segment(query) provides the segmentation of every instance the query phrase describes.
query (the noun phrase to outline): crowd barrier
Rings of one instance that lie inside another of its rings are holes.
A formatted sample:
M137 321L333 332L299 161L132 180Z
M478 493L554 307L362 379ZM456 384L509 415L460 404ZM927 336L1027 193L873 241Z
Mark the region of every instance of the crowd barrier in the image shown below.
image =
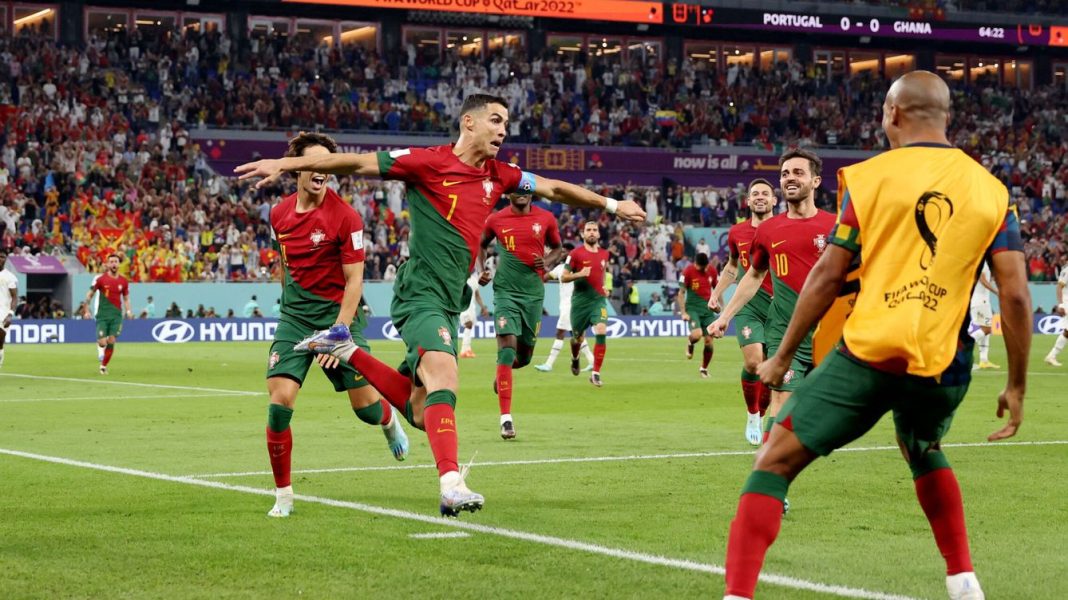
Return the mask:
M126 319L119 337L123 342L152 342L163 343L265 341L272 340L277 324L277 319ZM66 343L87 343L96 341L95 322L90 320L19 320L13 321L7 335L7 343L16 344ZM688 334L688 324L678 317L621 316L608 318L607 333L609 338L646 337L681 337ZM399 340L400 336L390 319L383 317L370 317L364 333L368 340ZM1038 334L1057 334L1064 330L1065 323L1061 316L1035 314L1033 321L1033 331ZM479 339L493 338L496 334L494 321L480 318L474 326L475 337ZM557 317L545 316L542 320L539 337L546 338L555 337ZM1000 335L1000 321L995 314L994 333ZM733 329L728 329L728 335L733 335Z

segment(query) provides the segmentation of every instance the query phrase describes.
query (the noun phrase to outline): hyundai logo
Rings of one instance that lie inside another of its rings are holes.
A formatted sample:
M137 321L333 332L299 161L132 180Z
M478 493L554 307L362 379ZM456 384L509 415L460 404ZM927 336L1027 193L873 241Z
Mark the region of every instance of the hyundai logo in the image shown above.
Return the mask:
M1060 334L1064 329L1064 318L1057 315L1049 315L1040 319L1038 323L1038 331L1043 334Z
M391 340L397 341L401 340L401 336L396 328L393 324L392 320L385 322L382 328L382 333L385 338Z
M629 329L626 323L620 319L616 318L608 318L606 325L606 335L610 338L622 338L628 336Z
M174 320L167 320L159 323L153 327L152 334L155 340L162 343L184 343L193 339L195 332L194 327L187 322Z

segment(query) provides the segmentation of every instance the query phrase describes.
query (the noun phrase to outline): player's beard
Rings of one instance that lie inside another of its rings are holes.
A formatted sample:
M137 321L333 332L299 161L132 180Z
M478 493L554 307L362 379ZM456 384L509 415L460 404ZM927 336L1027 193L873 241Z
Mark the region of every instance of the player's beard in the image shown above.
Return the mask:
M597 246L598 244L598 239L592 236L590 236L584 239L586 245L591 246Z

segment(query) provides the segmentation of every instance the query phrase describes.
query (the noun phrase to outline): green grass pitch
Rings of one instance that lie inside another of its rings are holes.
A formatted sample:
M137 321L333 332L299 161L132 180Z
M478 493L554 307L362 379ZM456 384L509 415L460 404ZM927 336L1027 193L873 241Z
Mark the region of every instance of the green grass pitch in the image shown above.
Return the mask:
M458 411L461 462L477 454L468 484L487 498L484 511L448 521L437 518L437 476L424 434L408 426L412 452L404 464L392 460L380 430L362 424L321 375L312 371L294 412L294 489L301 496L290 519L269 519L273 486L265 449L267 343L118 344L108 377L97 375L96 351L92 345L9 346L0 377L0 474L5 485L0 498L0 596L7 598L460 598L717 598L721 593L726 534L753 455L743 436L745 417L738 378L742 358L733 340L719 341L709 381L698 378L699 357L685 361L683 339L610 339L601 390L568 372L566 356L549 375L525 368L515 375L516 441L501 441L492 382L495 350L491 341L475 342L476 359L462 361ZM764 569L778 578L760 583L757 596L763 599L878 598L944 598L944 566L914 496L909 471L896 450L889 418L848 450L816 462L790 489L792 507ZM962 484L976 569L989 598L1068 598L1062 550L1067 533L1068 368L1054 369L1041 361L1053 338L1035 337L1024 426L1012 444L985 444L985 436L1000 426L993 412L1005 371L979 373L946 441L947 454ZM379 341L373 350L390 363L400 362L399 344ZM1002 343L995 339L992 359L1004 365ZM542 340L535 361L543 360L550 343Z

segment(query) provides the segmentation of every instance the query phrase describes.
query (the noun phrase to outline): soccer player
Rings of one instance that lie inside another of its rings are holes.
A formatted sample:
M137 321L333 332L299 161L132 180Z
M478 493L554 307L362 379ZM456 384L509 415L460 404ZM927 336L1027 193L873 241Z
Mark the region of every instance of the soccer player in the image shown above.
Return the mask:
M600 235L598 224L592 220L585 223L583 229L583 245L571 251L565 262L565 270L560 279L562 283L575 282L571 311L572 336L571 343L571 371L573 375L579 375L579 349L584 341L587 329L592 327L595 335L594 363L589 382L598 388L603 385L600 373L606 351L607 295L604 285L605 271L609 256L608 252L599 245Z
M480 244L484 251L496 238L498 261L493 279L494 295L494 319L498 344L497 367L494 388L499 400L501 435L503 439L512 439L516 436L511 406L514 391L512 371L530 364L540 328L544 295L544 275L547 267L555 265L563 256L558 225L553 214L545 209L531 206L531 195L511 194L509 206L492 214L487 220ZM551 248L546 255L545 247Z
M971 564L960 487L939 445L970 382L973 340L966 334L969 299L982 259L990 260L999 291L1008 359L1008 382L998 401L998 416L1010 415L1007 424L987 438L991 441L1012 437L1021 425L1031 333L1030 299L1018 223L1005 186L963 152L950 146L945 133L949 118L950 90L938 75L916 70L894 81L884 102L882 123L892 150L839 171L839 214L829 247L811 273L777 352L757 368L764 382L781 382L802 342L835 299L857 254L860 258L860 285L854 308L844 322L842 342L799 387L777 418L777 424L744 487L729 535L726 563L726 599L752 599L764 556L780 530L783 501L790 483L807 465L865 434L885 414L892 411L899 444L912 472L916 493L947 566L947 587L951 600L982 600L984 596Z
M834 223L834 215L815 207L815 191L820 185L821 159L809 150L796 149L787 151L780 158L780 188L788 207L787 212L770 218L757 229L750 256L752 265L739 283L735 293L719 318L708 329L717 337L722 337L730 321L756 295L770 269L773 289L773 298L768 309L765 331L768 355L774 354L781 340L806 277L827 245L827 237ZM810 332L803 342L784 380L772 387L771 399L764 425L765 442L776 414L812 366L812 336Z
M112 357L117 338L121 333L124 316L133 318L129 295L129 283L125 277L118 275L120 255L112 252L105 261L106 271L94 278L85 300L87 304L92 303L94 294L99 291L100 295L97 302L95 315L97 335L99 370L100 374L108 374L108 365Z
M771 390L761 383L756 373L757 366L764 360L765 324L773 293L771 277L767 274L752 299L741 308L735 318L736 337L743 354L743 367L741 375L741 385L747 409L746 441L757 447L761 443L762 433L760 420L769 406ZM750 183L747 192L747 202L751 215L750 219L732 226L728 233L728 261L709 301L709 309L717 310L721 309L723 294L738 279L739 265L744 272L750 268L752 245L759 226L772 217L777 200L772 183L759 177Z
M365 251L362 218L335 191L327 187L328 176L311 170L297 172L297 190L270 209L270 222L283 270L280 319L269 352L266 376L270 399L266 431L267 447L276 486L276 502L267 515L274 517L288 517L293 509L293 491L291 483L292 431L290 425L297 396L313 360L313 355L295 351L294 346L306 337L337 323L348 331L357 345L369 352L369 347L362 333L367 321L358 306L362 293ZM398 417L377 391L349 364L328 355L318 355L318 362L336 391L346 393L356 417L367 424L381 426L392 454L398 461L406 458L410 445ZM322 156L337 152L337 144L331 137L316 133L301 133L290 140L287 156Z
M704 337L704 344L702 364L699 373L702 378L708 378L708 367L713 355L713 340L705 328L715 320L715 314L708 306L712 291L716 287L718 280L718 273L714 266L710 266L708 254L697 253L693 264L688 265L679 276L680 287L677 296L677 303L682 309L682 319L691 323L686 354L687 359L692 359L696 342Z
M1044 359L1047 364L1058 367L1062 366L1058 359L1058 355L1068 343L1068 299L1066 299L1064 293L1066 286L1068 286L1068 264L1061 269L1056 288L1057 305L1054 309L1054 313L1062 316L1062 324L1064 327L1062 334L1058 335L1054 345Z
M454 336L458 329L458 314L469 304L471 291L466 282L477 258L479 243L486 219L500 196L515 191L583 207L604 209L630 221L641 222L646 214L636 203L611 199L562 181L547 179L495 159L507 131L508 109L504 99L484 94L471 94L461 106L460 135L455 144L372 153L349 153L264 160L239 166L240 178L265 177L256 185L263 187L286 171L313 170L320 173L384 177L406 181L412 224L411 257L398 271L390 313L408 351L400 373L355 346L345 328L332 328L304 341L303 347L315 352L331 354L355 366L415 426L425 430L438 468L442 514L456 516L461 511L477 511L485 504L483 496L470 490L458 466L457 422L454 409L459 381Z
M992 310L990 298L990 292L997 293L997 289L991 284L989 267L984 260L977 284L972 294L970 305L970 315L972 322L978 328L970 334L979 347L979 363L976 369L996 369L1000 367L989 361L989 340L992 334Z
M0 250L0 367L4 360L4 348L7 332L11 324L14 309L17 305L17 278L13 273L5 269L7 254L4 250Z
M560 281L565 269L564 263L560 263L546 274L546 279L554 279L558 281L559 297L558 315L555 338L547 358L544 364L536 365L535 369L541 372L551 372L556 359L563 347L565 335L571 334L571 321L570 317L571 301L575 284L571 282L567 283ZM593 370L594 357L587 342L584 338L580 346L580 350L588 364L581 371ZM569 242L564 242L563 247L568 255L575 247Z
M460 314L460 323L464 328L461 337L461 343L460 358L475 358L476 356L471 347L474 334L474 326L479 316L488 317L489 313L481 296L479 289L482 284L480 280L481 273L476 269L467 280L467 285L472 289L472 298L466 310Z

